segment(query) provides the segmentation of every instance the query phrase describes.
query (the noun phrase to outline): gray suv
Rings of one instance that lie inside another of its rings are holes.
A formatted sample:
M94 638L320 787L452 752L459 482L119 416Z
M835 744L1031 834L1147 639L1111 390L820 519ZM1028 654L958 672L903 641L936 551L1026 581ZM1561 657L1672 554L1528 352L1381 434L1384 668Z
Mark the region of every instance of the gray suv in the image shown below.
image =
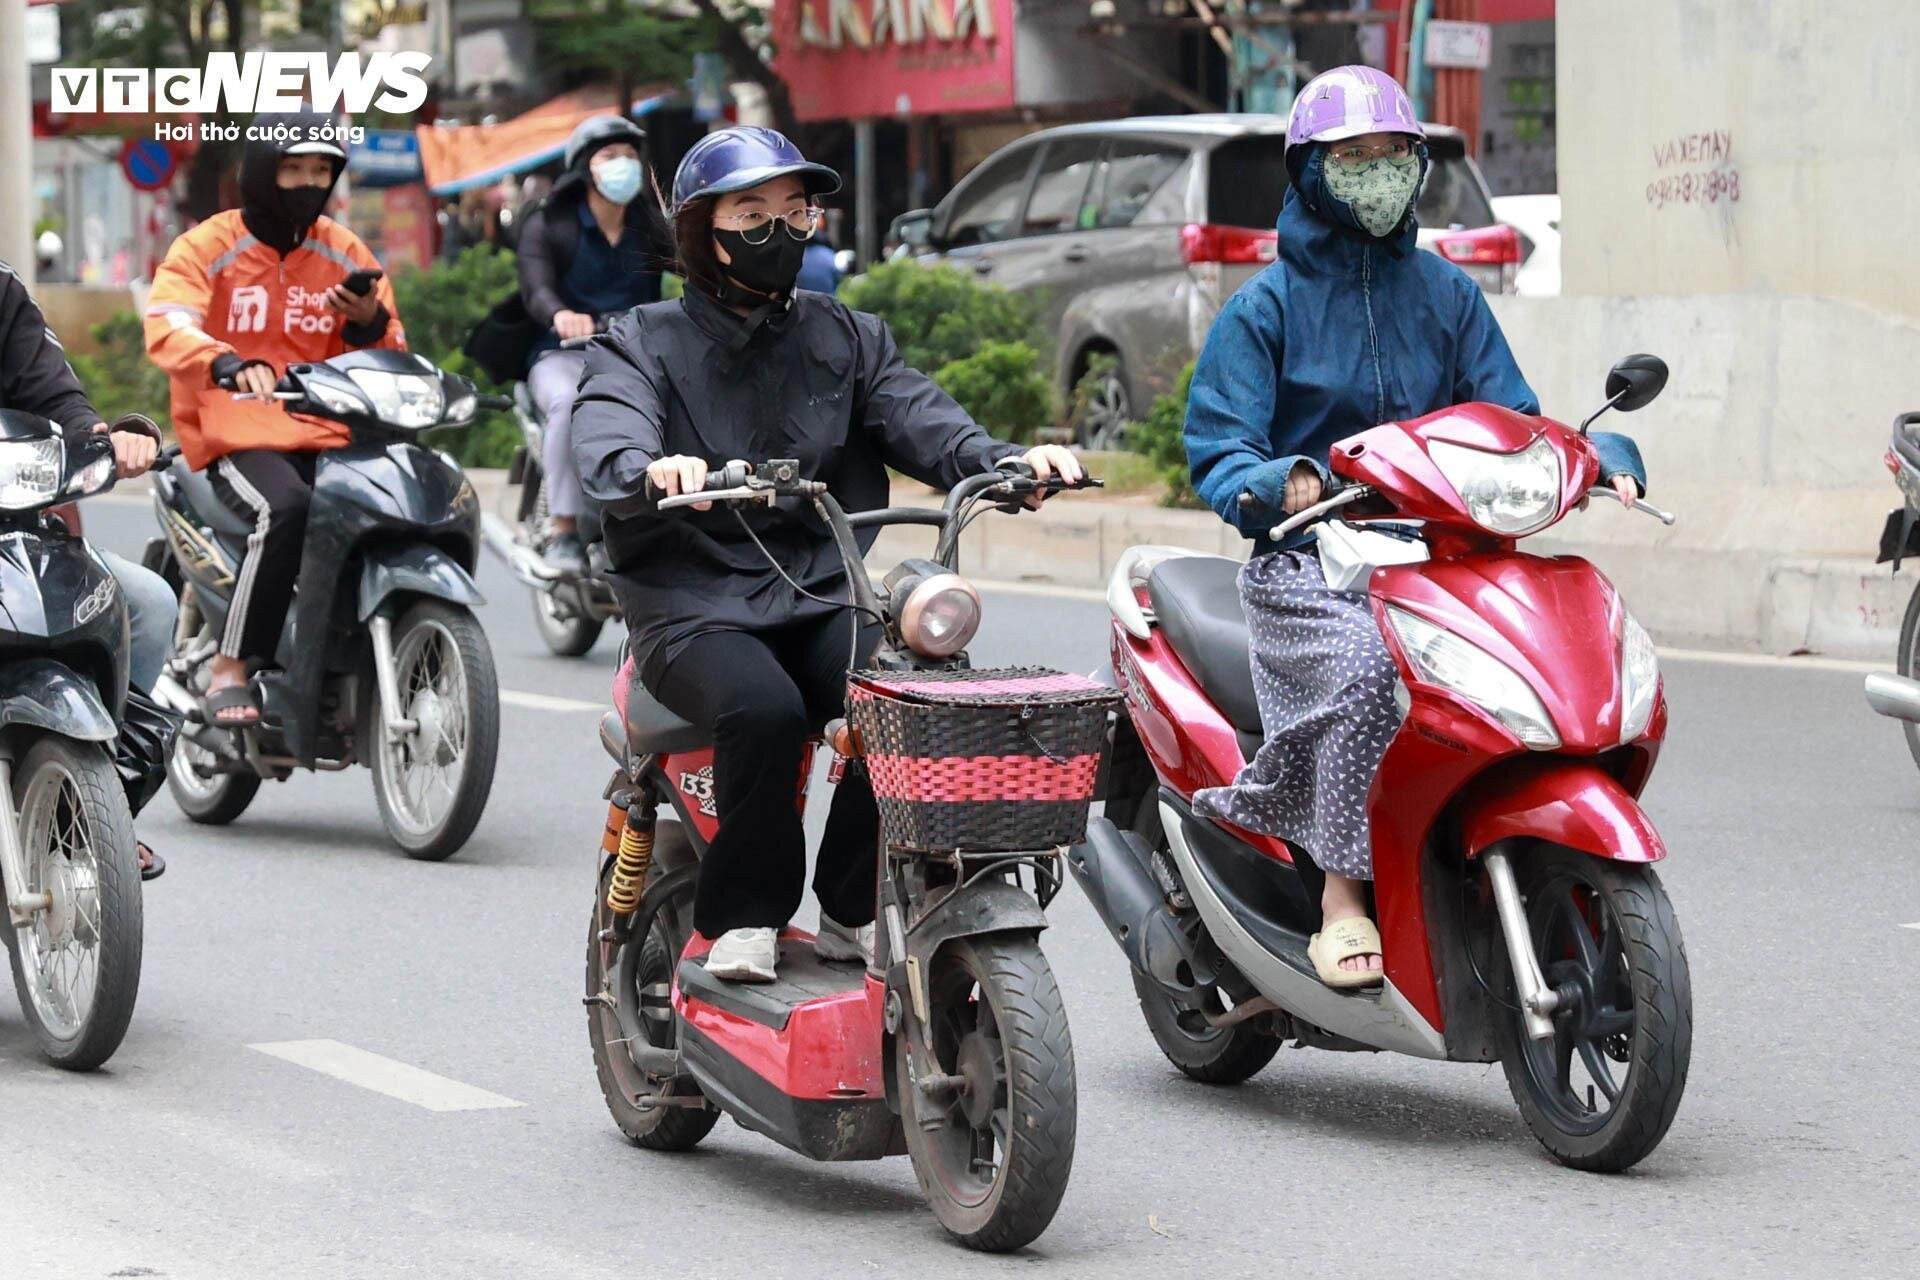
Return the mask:
M1075 416L1078 442L1093 449L1116 447L1128 422L1140 416L1197 352L1224 299L1277 255L1275 226L1288 180L1283 160L1286 119L1276 115L1244 114L1133 118L1052 128L1010 143L976 168L936 207L896 218L890 237L915 253L943 259L1040 302L1045 330L1056 337L1055 379L1066 401L1096 355L1104 353L1118 362ZM1457 129L1427 126L1434 165L1417 207L1421 246L1458 263L1488 291L1510 290L1519 259L1518 237L1495 221L1484 182Z

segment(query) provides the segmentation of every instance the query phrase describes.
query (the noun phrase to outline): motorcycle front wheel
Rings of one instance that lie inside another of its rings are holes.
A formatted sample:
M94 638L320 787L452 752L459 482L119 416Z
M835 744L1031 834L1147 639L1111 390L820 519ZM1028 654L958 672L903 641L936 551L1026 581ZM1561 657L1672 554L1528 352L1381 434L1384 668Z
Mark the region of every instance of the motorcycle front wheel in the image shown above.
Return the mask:
M49 903L24 928L6 928L13 978L23 1012L46 1057L60 1068L83 1072L100 1066L117 1050L129 1026L139 986L143 939L143 905L136 843L122 783L104 748L49 735L35 742L22 761L13 783L25 884L3 886L4 894L46 895Z
M929 1023L920 1061L936 1082L922 1083L905 1035L897 1036L894 1069L905 1137L918 1182L941 1225L967 1247L1000 1253L1025 1247L1048 1227L1064 1194L1072 1164L1077 1120L1076 1084L1071 1039L1058 987L1037 939L1031 936L994 935L956 939L935 953L927 979Z
M392 839L413 859L443 861L462 847L479 822L493 782L498 747L499 693L490 647L477 619L466 608L429 598L412 605L393 628L394 676L400 714L413 727L395 737L386 733L384 709L376 690L364 728L380 816Z
M1560 1163L1586 1171L1615 1172L1631 1167L1652 1152L1666 1134L1681 1102L1690 1063L1692 1015L1689 968L1674 910L1656 874L1647 866L1611 862L1568 849L1549 849L1523 860L1517 868L1532 941L1547 985L1575 997L1553 1014L1553 1036L1542 1040L1528 1039L1508 968L1506 1007L1496 1019L1503 1067L1511 1090L1533 1135Z
M1906 678L1920 678L1916 673L1920 673L1920 586L1916 586L1905 611L1898 645L1897 673ZM1920 765L1920 724L1902 720L1902 731L1916 765Z

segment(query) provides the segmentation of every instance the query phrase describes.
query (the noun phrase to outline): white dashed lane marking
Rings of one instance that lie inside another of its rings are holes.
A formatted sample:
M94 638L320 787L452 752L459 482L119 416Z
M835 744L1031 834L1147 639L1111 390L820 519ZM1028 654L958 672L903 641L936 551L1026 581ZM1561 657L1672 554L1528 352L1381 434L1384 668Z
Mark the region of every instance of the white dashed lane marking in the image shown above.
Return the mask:
M322 1039L254 1044L246 1047L367 1090L437 1112L514 1108L526 1104L338 1041Z
M600 712L610 708L612 703L600 703L536 693L513 690L500 690L499 699L502 704L555 712Z

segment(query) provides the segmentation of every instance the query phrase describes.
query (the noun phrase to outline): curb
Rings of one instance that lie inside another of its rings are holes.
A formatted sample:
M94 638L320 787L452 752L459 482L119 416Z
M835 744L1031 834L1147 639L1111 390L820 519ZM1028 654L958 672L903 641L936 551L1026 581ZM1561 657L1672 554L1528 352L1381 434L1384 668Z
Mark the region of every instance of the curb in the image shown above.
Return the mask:
M1892 663L1908 601L1920 579L1920 562L1896 575L1864 558L1793 555L1765 550L1681 543L1664 536L1649 542L1622 541L1620 537L1566 538L1557 531L1540 539L1537 550L1592 559L1616 584L1636 616L1662 644L1780 655L1808 653ZM983 519L969 531L962 548L962 571L984 581L1103 590L1112 566L1126 547L1151 542L1244 560L1251 546L1210 511L1169 510L1148 503L1089 499L1068 495L1049 503L1043 514ZM930 531L922 527L883 530L870 556L876 568L931 551ZM504 470L469 470L484 509L495 511L506 482ZM897 486L890 500L899 505L938 506L939 496L917 485Z

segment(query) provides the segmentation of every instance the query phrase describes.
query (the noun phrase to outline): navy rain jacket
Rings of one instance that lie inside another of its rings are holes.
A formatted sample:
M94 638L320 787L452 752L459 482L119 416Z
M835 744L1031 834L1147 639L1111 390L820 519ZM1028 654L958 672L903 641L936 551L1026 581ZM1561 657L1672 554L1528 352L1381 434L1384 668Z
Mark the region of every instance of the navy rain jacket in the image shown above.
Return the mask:
M1489 402L1531 415L1540 413L1538 399L1523 377L1480 289L1458 267L1418 248L1413 218L1387 241L1325 221L1290 185L1278 223L1278 259L1235 292L1212 327L1192 379L1184 437L1195 490L1216 512L1257 542L1256 555L1275 549L1265 531L1281 519L1286 478L1298 462L1307 461L1328 479L1327 462L1333 443L1385 422L1409 420L1465 402ZM1605 476L1631 473L1644 491L1647 483L1637 448L1625 436L1593 433ZM1312 537L1300 530L1283 545L1297 548ZM1305 174L1309 188L1317 187L1317 164ZM1240 507L1241 492L1252 492L1257 503Z

